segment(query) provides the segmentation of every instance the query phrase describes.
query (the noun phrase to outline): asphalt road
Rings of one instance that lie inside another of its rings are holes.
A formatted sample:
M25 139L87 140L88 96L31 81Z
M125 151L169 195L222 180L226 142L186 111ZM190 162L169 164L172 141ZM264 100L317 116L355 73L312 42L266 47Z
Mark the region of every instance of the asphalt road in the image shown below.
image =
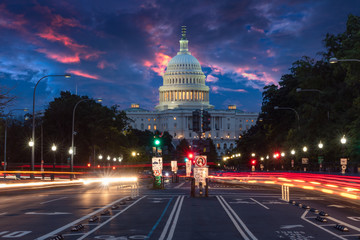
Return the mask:
M0 193L0 239L47 239L60 233L66 239L103 239L112 240L135 239L173 239L177 240L192 239L359 239L360 233L360 207L359 203L322 193L290 189L290 199L309 207L328 213L327 222L321 222L315 219L318 214L304 208L281 201L281 188L276 186L269 187L253 185L228 185L216 183L211 183L208 197L190 198L190 182L168 183L165 190L150 190L146 184L139 189L140 195L132 199L128 199L132 192L130 188L119 188L115 187L105 188L96 185L81 187L46 189ZM338 223L346 225L350 232L343 232L333 227ZM71 231L72 227L81 223L83 227L77 231ZM89 217L97 216L99 220L89 223ZM118 208L112 209L115 204Z

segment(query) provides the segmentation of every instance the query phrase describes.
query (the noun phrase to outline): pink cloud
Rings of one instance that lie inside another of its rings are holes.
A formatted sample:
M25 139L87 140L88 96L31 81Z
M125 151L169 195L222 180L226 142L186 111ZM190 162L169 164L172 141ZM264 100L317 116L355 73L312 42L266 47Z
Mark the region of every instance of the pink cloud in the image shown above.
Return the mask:
M92 79L99 79L99 76L95 75L92 75L88 73L82 72L84 71L76 70L68 70L69 73L79 76Z
M143 63L144 66L149 68L160 76L162 76L164 73L166 67L171 59L171 57L167 55L160 52L156 53L155 54L155 58L154 62L153 62L146 60Z
M40 37L53 42L60 42L66 46L70 48L76 49L86 47L86 46L75 43L75 41L68 37L64 35L57 33L52 29L51 28L47 28L44 32L38 34Z
M60 15L56 14L55 16L54 14L51 24L53 26L60 27L64 26L77 27L83 27L79 22L79 21L75 19L65 18Z
M278 68L273 68L271 69L273 72L277 72L281 70Z
M63 63L79 63L80 61L80 59L78 55L76 54L73 56L66 55L61 53L57 53L51 52L45 49L37 49L38 52L43 53L49 58L57 61Z
M261 33L265 33L266 32L262 29L251 26L249 31L253 31Z
M219 78L212 75L208 75L206 79L206 82L213 82L214 83L218 81L219 79Z

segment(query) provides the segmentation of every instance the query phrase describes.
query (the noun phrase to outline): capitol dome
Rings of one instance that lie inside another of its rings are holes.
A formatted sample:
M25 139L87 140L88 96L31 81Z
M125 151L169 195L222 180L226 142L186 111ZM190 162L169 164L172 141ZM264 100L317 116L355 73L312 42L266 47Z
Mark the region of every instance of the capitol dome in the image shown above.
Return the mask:
M159 89L159 103L156 107L156 109L161 110L174 109L178 108L187 109L206 109L213 108L213 106L209 104L209 87L205 85L205 76L202 70L199 62L188 50L188 41L186 38L186 27L182 26L182 37L180 40L180 51L169 62L163 77L163 85Z

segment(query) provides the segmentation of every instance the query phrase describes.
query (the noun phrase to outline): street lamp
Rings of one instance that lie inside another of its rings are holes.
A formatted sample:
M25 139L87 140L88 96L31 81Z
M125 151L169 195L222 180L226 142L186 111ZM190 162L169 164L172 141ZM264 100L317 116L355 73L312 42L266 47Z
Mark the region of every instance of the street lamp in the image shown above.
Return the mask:
M73 172L74 156L74 137L75 133L74 128L75 116L75 112L77 107L81 102L93 100L91 99L81 99L83 100L79 100L75 105L73 109L72 124L72 132L71 137L72 135L72 140L71 151L72 149L71 156L71 167L70 171ZM97 98L96 100L97 102L101 102L102 100L102 98ZM72 180L73 176L74 175L70 174L70 180Z
M254 157L257 155L254 153L252 153L251 156Z
M55 153L57 149L57 147L54 143L51 148L51 149L53 152L53 157L54 155L53 160L53 171L55 171L56 159ZM52 173L51 176L51 180L54 180L54 173Z
M323 143L320 141L318 145L318 146L321 150L323 147Z
M32 116L33 120L32 125L32 140L35 141L35 102L36 90L37 86L41 80L42 80L49 77L62 77L69 78L72 76L69 74L66 74L62 75L47 75L39 79L36 84L34 88L33 97L33 107ZM34 171L35 153L35 149L34 144L30 147L32 147L31 167L31 171ZM35 175L31 174L30 174L30 178L33 179Z
M131 154L134 158L136 156L136 152L133 151Z
M298 112L294 109L289 107L284 107L274 106L274 110L290 110L294 111L297 117L298 123L298 127L300 131L300 121Z
M302 150L304 151L302 152L307 152L308 149L305 145Z
M9 111L8 114L5 115L5 123L4 136L5 134L4 139L4 166L3 170L6 171L7 163L7 158L6 154L7 146L7 124L8 118L14 110L15 111L28 111L28 108L23 108L25 109L14 109Z
M103 158L104 157L100 154L98 157L99 160L102 160Z
M34 146L34 142L31 138L30 141L28 143L29 146L32 147Z
M296 153L294 149L291 150L291 155L295 155L295 153Z
M108 155L107 158L108 161L112 158Z
M360 62L360 60L358 59L338 59L335 57L331 58L330 57L329 61L332 65L333 64L340 62Z
M341 144L344 144L342 145L346 144L347 140L345 137L345 135L343 135L343 136L340 140Z

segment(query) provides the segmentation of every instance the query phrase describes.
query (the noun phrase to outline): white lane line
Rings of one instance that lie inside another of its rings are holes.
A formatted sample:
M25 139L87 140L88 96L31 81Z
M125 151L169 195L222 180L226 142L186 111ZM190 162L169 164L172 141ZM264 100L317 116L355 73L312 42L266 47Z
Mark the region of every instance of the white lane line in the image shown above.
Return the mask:
M163 240L165 237L170 224L172 220L174 214L178 205L179 201L181 197L182 196L178 196L178 197L171 212L169 217L164 228L160 237L159 240Z
M7 214L7 212L2 212L1 214L0 212L0 216L3 215Z
M63 197L59 198L47 201L43 202L39 203L41 204L44 204L56 201L67 198L68 197Z
M351 234L349 235L343 235L341 236L347 237L356 236L360 236L360 234Z
M243 228L248 234L251 238L255 240L256 239L257 239L253 234L247 227L245 224L235 212L225 200L221 195L220 197L231 212L241 225Z
M185 184L185 182L182 183L174 187L175 189L176 187L176 189L181 187L181 186Z
M225 212L226 212L233 223L238 231L244 239L245 240L249 240L249 239L245 233L241 228L234 218L233 217L225 206L222 202L222 200L217 196L216 196L222 207L224 208Z
M344 225L357 231L360 232L360 228L357 227L350 224L346 223L342 221L329 216L326 218L329 219L333 221L338 223L339 224Z
M55 230L47 234L35 239L36 240L44 240L53 236L66 229L71 227L88 218L102 211L104 211L104 209L106 209L119 202L129 197L127 195L126 197L119 199L97 210L70 223Z
M266 209L270 210L269 209L269 207L268 207L263 204L252 198L250 198L251 200L258 204Z
M306 221L311 224L323 230L324 231L325 231L334 236L339 238L340 239L346 240L346 238L344 238L341 236L336 234L325 228L318 225L307 219L306 219L305 215L306 216L309 211L310 210L304 210L306 211L302 214L301 219L304 219L302 220Z
M79 238L76 240L81 240L85 238L102 227L112 220L113 219L120 215L121 214L134 205L141 200L147 196L144 196L140 198L125 208L120 212L119 212L99 225L91 230L92 231L89 231Z
M173 223L169 232L169 234L167 240L171 240L174 234L175 229L176 227L180 212L184 198L184 196L182 196L178 207L177 210Z

